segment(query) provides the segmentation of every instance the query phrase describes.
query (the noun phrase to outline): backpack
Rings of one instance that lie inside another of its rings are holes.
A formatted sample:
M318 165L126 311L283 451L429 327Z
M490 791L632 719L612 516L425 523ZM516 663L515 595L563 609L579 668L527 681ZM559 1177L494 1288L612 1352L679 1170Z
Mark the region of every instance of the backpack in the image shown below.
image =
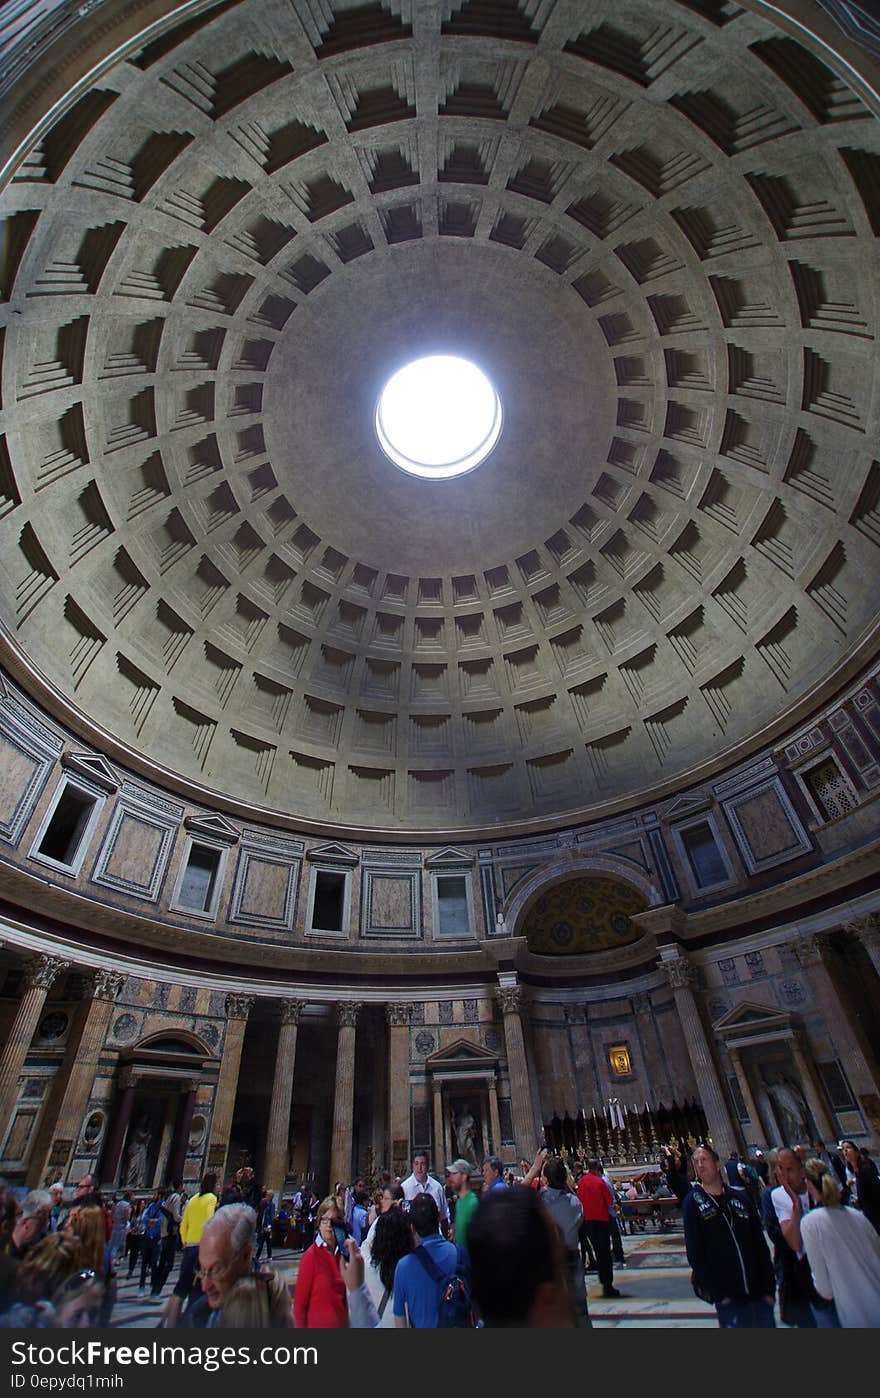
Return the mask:
M444 1277L423 1246L419 1246L414 1250L414 1255L432 1278L441 1288L438 1303L437 1328L475 1328L476 1320L473 1311L469 1280L469 1268L461 1246L456 1246L456 1265L451 1275Z

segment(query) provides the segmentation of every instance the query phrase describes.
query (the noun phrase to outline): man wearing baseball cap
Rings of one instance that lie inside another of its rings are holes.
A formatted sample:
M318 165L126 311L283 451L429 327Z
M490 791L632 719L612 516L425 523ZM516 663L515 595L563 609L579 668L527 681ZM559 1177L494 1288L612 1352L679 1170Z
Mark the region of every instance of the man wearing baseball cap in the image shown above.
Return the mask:
M471 1164L462 1158L458 1158L446 1167L447 1185L455 1192L456 1198L454 1214L454 1241L463 1248L467 1249L467 1229L478 1204L478 1196L471 1190L470 1181Z

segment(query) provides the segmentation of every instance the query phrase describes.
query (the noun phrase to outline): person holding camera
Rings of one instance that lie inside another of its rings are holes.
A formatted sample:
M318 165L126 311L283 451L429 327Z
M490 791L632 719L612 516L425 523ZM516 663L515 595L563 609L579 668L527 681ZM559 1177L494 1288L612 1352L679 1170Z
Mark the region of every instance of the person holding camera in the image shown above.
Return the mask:
M324 1199L318 1209L315 1242L303 1253L296 1282L293 1305L296 1328L348 1328L349 1322L345 1283L340 1268L340 1257L348 1237L336 1197L331 1195Z

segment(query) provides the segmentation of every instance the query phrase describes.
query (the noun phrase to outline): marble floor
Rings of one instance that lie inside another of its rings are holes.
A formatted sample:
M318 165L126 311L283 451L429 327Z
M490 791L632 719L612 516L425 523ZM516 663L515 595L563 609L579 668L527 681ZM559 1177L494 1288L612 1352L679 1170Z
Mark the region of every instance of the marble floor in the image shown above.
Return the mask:
M714 1310L693 1295L681 1228L674 1227L662 1233L646 1233L624 1238L625 1268L615 1268L615 1285L622 1293L620 1299L605 1299L593 1273L586 1277L589 1308L594 1328L717 1328ZM163 1304L173 1287L173 1277L167 1284L157 1301L138 1293L139 1268L130 1280L127 1276L127 1263L123 1263L118 1277L118 1297L112 1319L114 1327L151 1328L157 1325ZM295 1282L301 1252L277 1251L272 1264L291 1285Z

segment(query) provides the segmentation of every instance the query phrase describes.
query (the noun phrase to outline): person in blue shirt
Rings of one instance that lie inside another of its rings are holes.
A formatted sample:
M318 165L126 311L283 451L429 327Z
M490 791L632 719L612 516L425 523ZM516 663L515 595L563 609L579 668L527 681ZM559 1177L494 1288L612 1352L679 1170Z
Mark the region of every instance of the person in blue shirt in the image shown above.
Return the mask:
M458 1250L455 1245L443 1239L439 1232L439 1212L436 1203L430 1194L420 1194L411 1202L408 1217L415 1236L416 1249L400 1259L394 1272L393 1309L396 1328L437 1328L439 1304L444 1284L454 1275L458 1261ZM418 1254L423 1249L439 1274L440 1282L434 1277Z
M490 1155L483 1160L482 1173L485 1187L484 1193L494 1189L509 1188L503 1177L503 1163L497 1155Z
M148 1267L150 1271L152 1285L159 1258L165 1212L163 1208L163 1190L156 1190L153 1200L147 1205L142 1215L143 1231L141 1245L141 1267L139 1293L144 1294Z

